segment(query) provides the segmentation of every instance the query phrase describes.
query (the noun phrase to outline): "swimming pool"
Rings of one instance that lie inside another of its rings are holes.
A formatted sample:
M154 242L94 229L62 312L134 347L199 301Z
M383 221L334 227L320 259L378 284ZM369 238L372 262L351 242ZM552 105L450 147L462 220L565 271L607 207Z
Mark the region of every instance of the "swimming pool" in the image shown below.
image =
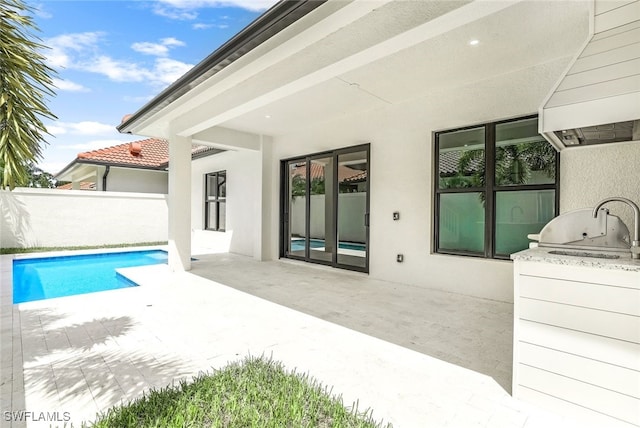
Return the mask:
M366 249L364 244L344 242L339 242L338 248L343 249L348 249L352 250L365 251ZM291 251L303 251L305 248L305 239L293 239L291 242ZM325 246L325 241L321 239L310 239L310 248L321 248Z
M167 252L160 250L146 250L125 252L24 259L13 260L13 303L19 303L116 289L136 286L136 284L117 274L116 269L130 267L167 263Z

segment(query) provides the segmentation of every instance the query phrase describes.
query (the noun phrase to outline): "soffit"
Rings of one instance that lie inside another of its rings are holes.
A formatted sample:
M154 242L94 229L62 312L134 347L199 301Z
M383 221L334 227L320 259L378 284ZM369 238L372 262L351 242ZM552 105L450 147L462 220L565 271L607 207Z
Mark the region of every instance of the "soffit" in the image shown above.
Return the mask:
M225 121L222 126L253 133L273 135L285 134L318 121L329 121L338 117L401 103L418 98L425 98L429 103L429 93L436 92L441 96L449 88L455 88L490 79L494 76L516 72L559 59L572 57L588 35L588 2L555 2L522 2L494 14L408 48L390 54L386 57L308 88ZM481 41L478 46L469 46L468 41L475 38ZM531 87L537 87L536 82L531 82Z

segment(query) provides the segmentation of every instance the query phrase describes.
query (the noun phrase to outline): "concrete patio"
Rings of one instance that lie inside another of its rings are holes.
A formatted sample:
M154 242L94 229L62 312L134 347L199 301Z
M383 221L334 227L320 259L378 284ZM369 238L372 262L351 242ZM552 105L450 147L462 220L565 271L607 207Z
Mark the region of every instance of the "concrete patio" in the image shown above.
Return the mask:
M224 254L199 256L192 273L170 274L164 264L123 270L139 287L11 305L11 257L1 256L2 290L1 383L2 427L49 426L49 422L18 421L5 412L27 410L32 420L41 412L50 412L62 426L67 419L77 425L82 420L93 420L96 413L136 397L149 388L163 386L249 355L269 355L299 372L307 372L342 395L347 405L359 400L359 409L373 408L373 416L400 427L528 427L571 426L571 422L540 411L511 398L492 377L443 361L448 360L488 373L503 383L508 382L510 321L509 305L371 280L360 275L283 262L259 262L240 256ZM233 288L243 289L279 303L275 303Z

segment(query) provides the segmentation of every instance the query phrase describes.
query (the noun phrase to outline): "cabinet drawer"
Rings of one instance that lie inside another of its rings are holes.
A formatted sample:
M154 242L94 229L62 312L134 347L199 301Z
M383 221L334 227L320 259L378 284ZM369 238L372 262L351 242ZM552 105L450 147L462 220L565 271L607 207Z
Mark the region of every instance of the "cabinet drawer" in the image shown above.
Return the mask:
M561 303L595 309L631 315L640 316L640 289L628 288L581 282L539 277L520 276L520 295L524 297Z
M630 369L640 372L640 345L628 342L547 325L521 320L517 326L519 333L519 341L533 344L568 353L577 355Z
M600 268L536 262L521 262L516 260L515 269L516 275L552 278L591 283L625 287L640 289L640 271L628 271L616 269Z
M640 372L584 357L528 343L522 342L518 343L520 355L520 363L594 385L640 399Z
M580 421L581 425L571 424L570 427L579 426L586 428L637 428L637 425L633 425L595 411L554 397L526 387L519 387L517 398L536 405L543 408L576 421Z
M555 326L632 342L640 344L640 317L617 313L581 307L520 297L519 301L519 317L524 320L533 321Z
M640 400L632 397L582 382L525 365L519 364L519 385L541 392L561 400L585 407L631 424L640 425Z

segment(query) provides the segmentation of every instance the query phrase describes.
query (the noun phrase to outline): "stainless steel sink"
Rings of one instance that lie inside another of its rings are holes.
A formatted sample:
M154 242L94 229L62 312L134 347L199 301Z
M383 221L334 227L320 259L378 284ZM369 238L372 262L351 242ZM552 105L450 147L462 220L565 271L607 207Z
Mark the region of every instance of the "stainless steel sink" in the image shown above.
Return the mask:
M549 254L569 256L582 257L596 258L609 259L619 259L620 255L615 254L593 253L595 252L575 251L552 250L554 251L549 251Z

